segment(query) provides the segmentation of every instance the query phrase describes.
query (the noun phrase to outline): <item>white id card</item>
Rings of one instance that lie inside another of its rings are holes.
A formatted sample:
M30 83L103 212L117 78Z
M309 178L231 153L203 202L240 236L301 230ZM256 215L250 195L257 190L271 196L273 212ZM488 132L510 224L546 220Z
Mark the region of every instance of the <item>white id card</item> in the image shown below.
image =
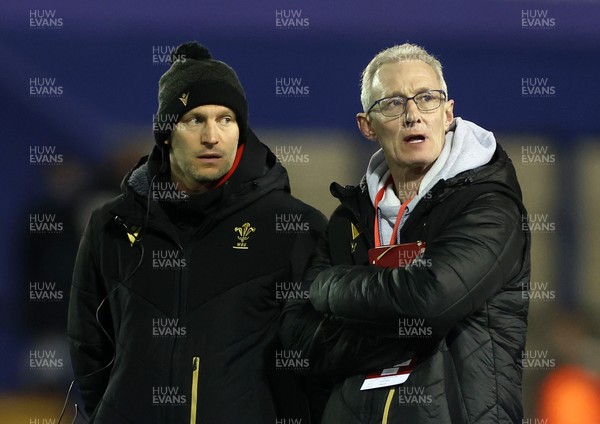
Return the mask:
M413 359L408 360L392 367L384 369L381 372L367 375L360 389L360 391L402 384L402 383L406 382L414 366Z

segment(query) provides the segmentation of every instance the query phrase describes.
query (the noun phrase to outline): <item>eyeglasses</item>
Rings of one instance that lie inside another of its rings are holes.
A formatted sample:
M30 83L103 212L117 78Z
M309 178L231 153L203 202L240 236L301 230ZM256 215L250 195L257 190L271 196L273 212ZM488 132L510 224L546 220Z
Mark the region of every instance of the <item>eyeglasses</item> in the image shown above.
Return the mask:
M429 90L410 97L396 96L383 98L374 102L372 106L368 109L367 114L368 114L377 106L384 117L394 117L402 115L405 111L409 100L413 100L420 111L425 112L434 110L440 107L442 102L446 100L446 94L444 90Z

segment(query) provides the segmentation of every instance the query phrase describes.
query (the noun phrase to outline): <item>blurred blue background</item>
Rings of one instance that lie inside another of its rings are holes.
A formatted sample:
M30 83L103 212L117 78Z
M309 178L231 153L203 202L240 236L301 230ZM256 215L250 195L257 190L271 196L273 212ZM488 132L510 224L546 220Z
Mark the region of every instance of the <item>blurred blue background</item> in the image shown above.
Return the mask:
M157 82L168 67L154 55L184 41L197 40L209 47L214 57L231 65L238 73L250 103L250 124L271 148L291 144L312 155L309 166L287 163L297 195L330 214L334 204L324 198L332 178L344 183L357 183L375 146L361 140L353 117L361 108L359 98L359 75L372 57L383 48L407 41L422 45L441 60L451 96L455 101L455 114L493 131L512 154L531 210L556 222L556 231L538 235L539 276L536 281L547 282L557 295L551 304L538 302L532 308L532 338L536 338L536 311L559 310L569 313L587 312L600 304L600 296L587 290L595 285L597 249L584 253L578 248L597 236L598 189L594 186L600 136L600 24L599 1L474 0L403 2L389 0L361 1L272 0L259 2L221 1L22 1L11 0L0 5L1 111L3 142L2 169L5 193L1 216L0 323L0 390L11 403L16 393L41 391L61 401L70 377L67 353L61 350L70 272L78 239L92 206L117 192L120 179L152 145L152 116L157 108ZM39 346L50 346L66 360L61 373L44 376L26 369L28 355ZM61 302L34 303L28 298L30 281L55 281L65 296ZM28 227L31 213L53 213L65 226L60 234L31 234ZM557 159L547 166L526 166L520 156L524 146L543 146ZM64 161L56 166L30 164L30 146L51 146ZM299 78L309 94L302 97L282 97L275 92L280 78ZM30 92L32 79L53 78L58 97L31 97ZM547 97L523 96L524 79L553 92ZM293 28L275 19L293 14L305 25ZM533 399L534 389L545 373L533 371L527 394ZM47 26L35 26L44 13L54 16ZM553 350L540 328L540 349ZM528 413L533 416L534 400L528 402ZM545 20L531 21L531 16L543 16Z

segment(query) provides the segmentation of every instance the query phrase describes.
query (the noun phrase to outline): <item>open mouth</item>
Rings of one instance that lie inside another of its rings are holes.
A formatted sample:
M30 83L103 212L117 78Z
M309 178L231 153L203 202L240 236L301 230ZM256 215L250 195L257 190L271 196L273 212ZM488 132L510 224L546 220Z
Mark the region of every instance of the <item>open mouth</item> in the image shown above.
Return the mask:
M416 144L424 142L426 139L427 138L423 135L419 134L414 134L416 135L411 135L404 138L404 142L406 142L410 144Z

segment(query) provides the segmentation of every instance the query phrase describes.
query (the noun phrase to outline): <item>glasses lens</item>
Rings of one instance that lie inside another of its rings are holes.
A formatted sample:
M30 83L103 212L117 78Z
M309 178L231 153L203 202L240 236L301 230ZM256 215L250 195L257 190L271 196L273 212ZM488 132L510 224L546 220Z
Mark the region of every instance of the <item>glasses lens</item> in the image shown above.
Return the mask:
M427 92L416 95L414 99L417 104L418 108L422 111L428 111L436 109L440 106L443 98L443 94L439 92L430 91L432 92Z
M405 106L406 102L406 99L401 97L390 97L392 98L387 98L380 101L379 106L381 111L383 115L387 117L391 117L401 115L404 111Z

